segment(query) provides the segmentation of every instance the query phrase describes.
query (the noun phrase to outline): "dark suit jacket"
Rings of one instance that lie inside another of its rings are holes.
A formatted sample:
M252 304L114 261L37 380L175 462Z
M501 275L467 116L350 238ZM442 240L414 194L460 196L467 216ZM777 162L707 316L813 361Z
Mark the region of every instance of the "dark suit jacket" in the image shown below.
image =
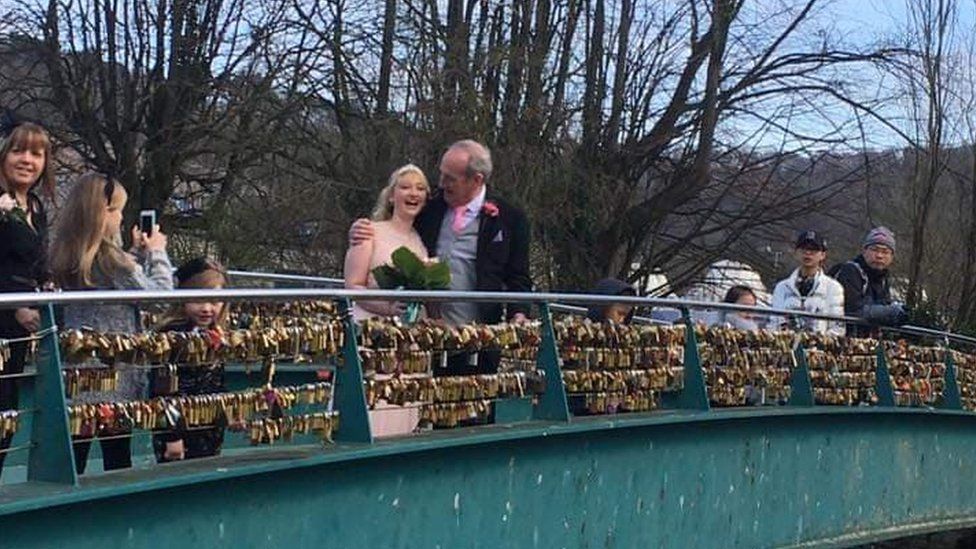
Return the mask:
M486 194L485 203L492 203L497 206L498 215L493 217L482 211L478 219L479 225L476 262L476 291L489 291L531 292L532 283L529 273L529 251L530 231L528 221L521 210L489 192ZM415 220L415 227L431 256L438 256L437 245L442 220L449 207L438 192L431 199ZM497 323L503 319L503 308L501 303L480 303L479 308L479 321L486 323ZM529 303L511 303L506 306L508 319L520 312L529 315Z

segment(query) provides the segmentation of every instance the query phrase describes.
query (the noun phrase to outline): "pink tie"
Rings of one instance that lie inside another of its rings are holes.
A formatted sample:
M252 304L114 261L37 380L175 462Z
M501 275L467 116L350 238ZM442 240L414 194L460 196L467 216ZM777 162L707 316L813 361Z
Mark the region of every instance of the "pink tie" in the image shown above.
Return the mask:
M452 224L452 228L455 233L459 233L463 230L465 223L465 215L467 207L466 206L459 206L454 209L454 215Z

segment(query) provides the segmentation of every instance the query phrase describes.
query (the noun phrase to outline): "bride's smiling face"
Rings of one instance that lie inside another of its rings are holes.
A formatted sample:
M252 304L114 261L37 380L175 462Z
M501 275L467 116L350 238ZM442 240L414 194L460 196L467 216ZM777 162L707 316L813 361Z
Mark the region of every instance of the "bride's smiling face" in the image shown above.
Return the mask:
M416 217L424 206L428 198L429 190L428 185L420 175L415 173L405 173L399 179L394 189L392 198L394 215L398 217L403 216L411 219Z

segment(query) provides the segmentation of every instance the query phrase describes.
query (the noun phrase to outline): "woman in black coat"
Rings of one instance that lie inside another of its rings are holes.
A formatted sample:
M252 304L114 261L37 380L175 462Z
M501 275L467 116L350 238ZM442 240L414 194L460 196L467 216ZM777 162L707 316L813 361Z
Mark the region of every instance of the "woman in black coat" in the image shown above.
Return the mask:
M0 292L38 291L49 279L45 265L45 251L48 231L45 207L36 192L39 188L53 201L55 182L51 156L52 148L50 137L42 127L30 122L12 123L8 120L6 125L0 129L0 235ZM28 346L26 342L10 343L10 354L0 374L0 410L16 410L19 404L17 379L3 376L23 373ZM0 339L23 339L39 329L41 316L36 308L24 308L0 310ZM11 442L11 437L1 437L0 442L0 471Z

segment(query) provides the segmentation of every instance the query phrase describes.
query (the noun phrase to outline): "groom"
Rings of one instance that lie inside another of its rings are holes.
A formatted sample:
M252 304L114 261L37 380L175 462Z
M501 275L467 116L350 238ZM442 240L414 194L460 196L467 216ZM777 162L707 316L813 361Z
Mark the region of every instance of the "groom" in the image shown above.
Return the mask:
M493 169L491 154L487 147L473 140L462 140L452 144L441 158L439 187L416 219L414 225L430 255L448 264L451 272L450 290L528 292L533 289L529 272L529 226L523 211L487 191L487 184ZM440 315L450 326L475 322L498 323L505 317L516 322L526 319L530 305L524 303L508 303L506 316L501 303L444 302L439 305ZM497 369L498 353L486 353L476 360L464 354L451 357L446 375L462 375L493 372ZM353 243L373 237L372 227L368 220L359 220L352 227L350 236Z

